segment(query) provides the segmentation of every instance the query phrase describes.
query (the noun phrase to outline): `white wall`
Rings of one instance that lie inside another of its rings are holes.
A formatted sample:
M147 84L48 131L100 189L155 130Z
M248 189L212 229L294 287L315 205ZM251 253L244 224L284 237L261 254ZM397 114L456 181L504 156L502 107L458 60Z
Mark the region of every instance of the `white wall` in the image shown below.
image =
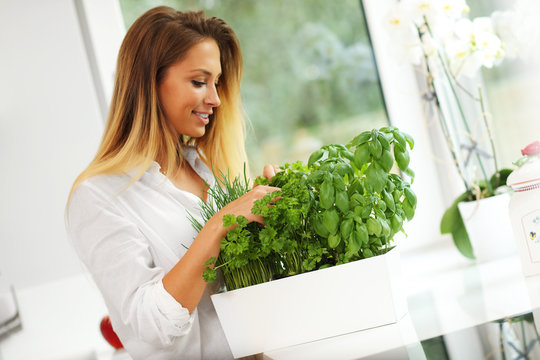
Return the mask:
M73 0L0 0L0 168L2 172L0 191L0 272L17 287L26 287L79 273L83 269L66 238L63 217L65 204L73 180L90 160L98 144L103 124L92 76Z

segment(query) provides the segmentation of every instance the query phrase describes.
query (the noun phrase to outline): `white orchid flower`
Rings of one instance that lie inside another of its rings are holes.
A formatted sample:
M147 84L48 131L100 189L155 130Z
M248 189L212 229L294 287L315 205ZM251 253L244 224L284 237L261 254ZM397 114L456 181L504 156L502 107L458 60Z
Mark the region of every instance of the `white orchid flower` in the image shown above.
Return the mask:
M482 33L484 32L493 33L494 31L493 23L490 17L478 17L473 20L472 24L474 33Z
M453 73L457 76L464 75L471 76L482 66L490 68L498 61L504 57L504 52L501 40L494 33L493 23L490 18L480 17L472 21L464 18L456 21L454 29L454 37L446 41L445 45L445 49L450 62L450 66Z
M418 25L422 24L424 22L424 18L431 19L436 17L437 8L434 0L402 0L404 7L413 21Z
M445 44L445 49L451 72L457 77L462 75L469 76L473 76L474 74L482 65L481 61L479 56L475 56L471 49L469 41L454 38L448 40Z
M410 12L406 8L405 2L399 2L387 12L384 18L384 25L387 30L388 39L389 39L387 48L389 52L394 58L408 62L415 65L419 65L423 56L422 46L418 36L418 32L415 27L410 16Z
M402 1L394 4L389 10L384 17L383 20L385 22L385 26L393 35L398 34L405 31L404 29L409 29L413 25L412 20L411 13L407 5L406 1Z
M475 43L476 47L475 51L479 53L482 57L482 65L490 69L495 63L495 62L504 57L504 51L502 48L501 40L493 33L489 32L479 32L475 37Z
M440 10L439 11L447 17L455 20L459 18L468 13L470 10L465 0L440 0L436 2Z

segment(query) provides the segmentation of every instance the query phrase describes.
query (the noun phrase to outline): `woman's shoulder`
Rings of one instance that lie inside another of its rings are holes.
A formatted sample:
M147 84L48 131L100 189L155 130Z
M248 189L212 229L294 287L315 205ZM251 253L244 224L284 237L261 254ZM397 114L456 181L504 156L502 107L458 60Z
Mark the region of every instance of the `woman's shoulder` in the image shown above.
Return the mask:
M132 178L126 174L99 174L88 178L79 183L73 191L69 202L70 206L88 206L91 204L100 204L100 206L109 205L115 202L115 201L125 190L129 188Z

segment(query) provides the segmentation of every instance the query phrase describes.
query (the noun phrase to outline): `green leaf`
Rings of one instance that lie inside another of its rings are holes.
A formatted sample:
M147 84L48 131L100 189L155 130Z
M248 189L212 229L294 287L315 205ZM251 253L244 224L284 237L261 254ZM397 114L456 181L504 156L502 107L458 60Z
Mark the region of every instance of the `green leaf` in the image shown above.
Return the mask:
M308 161L308 167L310 167L316 162L320 159L321 159L324 154L324 150L323 149L319 149L311 154Z
M390 149L390 141L386 134L380 132L378 138L383 148L383 149L388 150Z
M376 138L369 142L369 151L373 156L374 158L378 159L381 157L383 148L380 142L377 138Z
M414 147L414 140L410 134L403 132L401 132L401 133L409 145L410 149L412 150Z
M348 252L352 254L355 254L361 249L362 245L362 240L358 238L353 234L351 234L348 239L347 253Z
M248 223L248 219L244 216L242 215L240 215L236 217L236 222L240 228L244 228Z
M395 212L395 203L393 197L385 190L383 190L382 195L383 199L386 204L387 208L393 212Z
M373 162L368 167L366 171L366 175L367 179L369 185L371 185L374 191L379 193L383 190L387 180L388 175L377 163Z
M370 157L370 152L369 148L368 143L365 143L357 147L354 153L354 162L355 166L359 169L361 169L364 164L367 163Z
M321 206L325 209L329 209L333 206L335 199L335 190L333 184L331 180L325 179L322 184L320 190L320 202Z
M454 231L459 227L460 227L463 222L461 215L458 208L458 203L466 200L468 196L467 191L458 196L452 205L446 210L441 219L440 226L440 230L441 234L450 234Z
M369 216L366 223L369 236L370 235L380 236L382 229L382 227L380 223L377 219L370 217Z
M337 234L333 234L335 235L330 235L328 238L328 246L334 249L338 246L341 241L341 237Z
M311 223L316 233L320 236L324 238L327 238L330 234L328 230L324 225L322 221L321 216L316 216L312 222L311 220Z
M357 147L367 142L371 137L371 132L369 131L364 131L353 139L351 142L352 146L356 146Z
M385 149L383 151L379 162L383 168L386 172L390 172L394 163L394 159L390 151Z
M414 179L415 175L414 171L410 168L407 168L404 172L411 178L411 182L412 184L412 179Z
M340 229L340 233L342 238L345 239L349 238L352 233L354 225L354 221L351 219L345 219L341 224Z
M339 214L338 213L335 209L325 210L323 217L323 223L324 225L331 235L336 234L339 226L340 218Z
M228 228L233 225L236 224L236 219L234 215L232 214L227 214L223 216L223 226L226 228Z
M333 146L328 146L328 158L336 158L337 156L337 149Z
M344 214L348 212L350 208L349 199L347 192L348 191L338 191L336 194L336 199L335 203L339 210L341 210Z
M356 228L354 234L356 241L358 241L366 245L368 244L369 240L369 236L367 226L364 224L356 224Z
M216 257L212 257L210 258L202 265L207 266L214 265L217 259Z
M403 220L398 214L394 214L391 219L391 226L392 232L396 233L402 229L403 221Z
M474 252L464 224L460 214L459 217L460 221L452 232L452 237L455 245L459 252L466 257L471 259L475 259Z
M394 146L394 155L396 162L398 166L402 171L406 171L408 167L410 161L410 157L408 152L406 149L402 151L400 150L398 146Z
M333 182L336 192L341 191L345 191L346 188L345 183L343 177L339 174L334 173L333 178ZM336 167L336 172L338 169L338 167Z
M208 282L212 282L217 278L217 274L216 270L208 267L203 271L203 278L205 282L210 283Z
M415 194L409 187L405 187L404 190L404 194L405 196L409 201L413 208L415 208L417 203L417 199Z
M396 203L400 202L401 196L404 194L397 189L395 189L392 193L393 198Z
M344 159L345 158L351 162L355 161L354 160L354 153L347 149L343 149L345 150L341 150L341 155Z
M381 235L385 238L389 237L391 232L391 229L388 223L385 219L380 219L379 222L381 225Z
M497 172L490 178L490 182L494 190L501 186L506 185L507 180L508 176L512 173L513 170L504 168L506 169L502 169Z
M406 149L406 140L404 136L400 131L396 129L393 133L394 137L401 148L404 150Z
M403 210L408 221L409 220L410 221L414 217L415 209L415 208L410 202L407 198L405 198L402 204Z

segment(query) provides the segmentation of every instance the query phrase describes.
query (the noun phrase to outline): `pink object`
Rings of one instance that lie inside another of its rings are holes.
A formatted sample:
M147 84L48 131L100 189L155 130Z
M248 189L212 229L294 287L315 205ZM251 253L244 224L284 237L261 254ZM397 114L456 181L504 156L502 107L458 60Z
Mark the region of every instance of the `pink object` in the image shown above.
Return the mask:
M540 141L535 141L533 142L525 147L525 148L521 150L522 155L534 155L540 153Z

